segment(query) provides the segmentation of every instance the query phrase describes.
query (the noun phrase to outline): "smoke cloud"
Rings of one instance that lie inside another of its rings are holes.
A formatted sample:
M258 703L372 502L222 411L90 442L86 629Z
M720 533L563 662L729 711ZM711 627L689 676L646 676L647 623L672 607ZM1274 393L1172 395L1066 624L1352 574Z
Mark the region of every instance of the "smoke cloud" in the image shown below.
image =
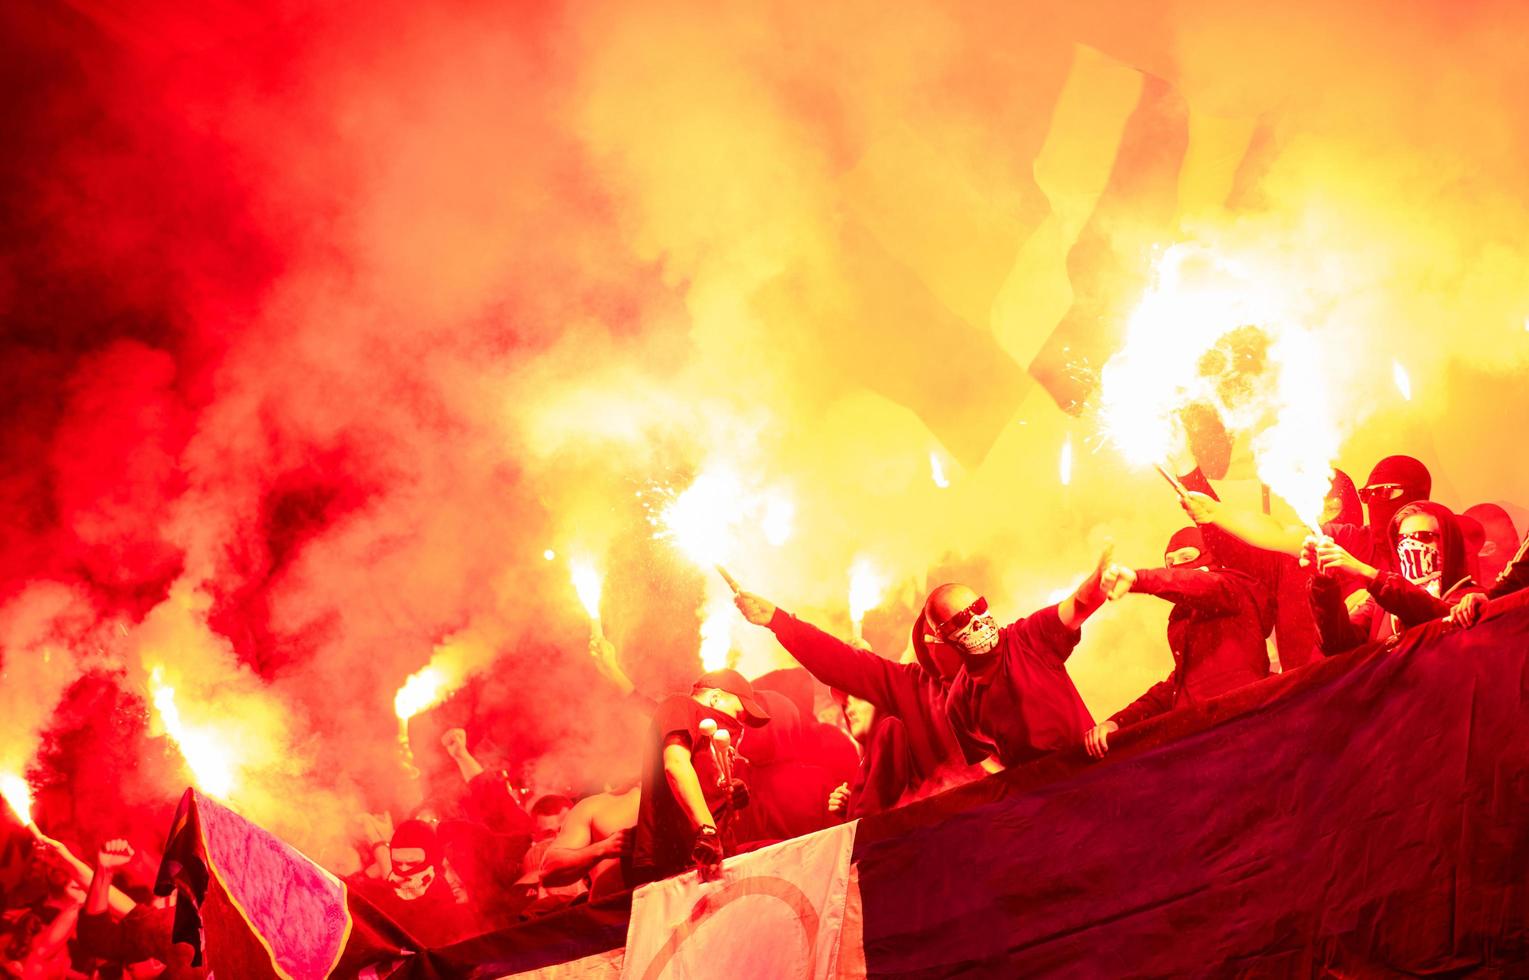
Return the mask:
M1337 464L1360 480L1380 456L1408 451L1434 471L1436 498L1458 510L1483 500L1529 501L1529 479L1501 424L1523 415L1522 375L1529 352L1525 65L1515 45L1529 24L1521 5L1432 2L1375 15L1325 4L1028 5L1001 11L787 3L743 10L696 3L201 5L143 3L128 19L106 3L8 4L0 22L12 136L0 160L0 499L9 529L0 544L1 765L48 780L117 786L119 815L64 814L89 841L131 813L158 813L192 778L153 715L150 676L160 666L187 724L215 734L237 762L232 804L332 866L346 868L354 813L415 803L453 781L433 740L444 726L466 724L488 761L528 762L547 785L621 778L640 721L596 672L567 561L589 559L604 573L603 623L639 689L662 696L698 674L701 618L727 598L721 581L654 537L654 509L717 466L792 504L791 534L778 544L745 527L727 562L745 587L846 636L848 570L863 559L895 583L865 633L884 655L902 654L912 610L938 581L964 577L1013 618L1077 583L1108 541L1128 564L1153 565L1183 518L1166 486L1101 442L1090 406L1065 414L1033 364L1069 316L1107 354L1121 326L1098 311L1140 295L1143 281L1106 260L1187 241L1231 258L1298 308L1315 335L1342 443ZM1109 714L1169 671L1164 604L1134 596L1093 619L1069 668L1095 714ZM471 637L467 682L412 732L425 788L411 785L399 751L393 693L451 638ZM111 768L41 750L121 733L122 718L68 708L81 676L143 707ZM728 640L747 675L790 663L770 636L733 618ZM1225 491L1230 500L1258 506L1244 445ZM1152 137L1150 126L1178 127L1180 156ZM1066 438L1077 449L1069 485L1058 478ZM1393 360L1410 373L1411 400L1397 391Z

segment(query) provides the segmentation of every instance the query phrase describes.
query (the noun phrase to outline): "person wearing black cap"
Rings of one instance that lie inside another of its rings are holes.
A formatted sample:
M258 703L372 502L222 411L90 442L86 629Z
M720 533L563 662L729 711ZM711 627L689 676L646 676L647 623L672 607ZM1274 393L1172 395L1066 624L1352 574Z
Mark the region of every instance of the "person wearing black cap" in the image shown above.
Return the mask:
M1094 722L1066 671L1066 662L1081 637L1080 626L1106 600L1100 578L1110 563L1107 549L1094 570L1070 597L1001 628L989 610L986 599L962 584L938 586L929 596L919 620L922 641L927 647L945 646L953 650L962 664L946 699L946 712L952 729L969 763L992 759L1005 768L1022 765L1048 753L1077 745Z
M1367 642L1386 640L1407 628L1449 615L1453 606L1469 594L1483 591L1468 574L1463 536L1453 512L1440 504L1417 500L1396 510L1387 529L1388 550L1395 572L1361 560L1330 538L1309 539L1301 560L1317 568L1311 584L1311 600L1324 655L1338 654ZM1367 591L1367 596L1350 609L1342 599L1344 580Z
M1085 748L1091 756L1101 757L1108 751L1108 734L1156 715L1206 700L1269 676L1270 667L1259 609L1264 606L1256 579L1244 573L1220 566L1197 527L1186 527L1172 535L1164 552L1165 567L1134 570L1113 564L1105 570L1101 583L1111 601L1133 592L1157 596L1173 603L1166 634L1175 664L1168 678L1085 734Z
M707 721L729 732L734 748L741 742L745 727L760 727L771 719L748 682L736 670L724 669L703 674L695 683L689 696L668 697L657 705L644 760L641 793L631 861L633 884L671 876L695 865L706 876L736 847L727 815L747 804L747 788L740 779L728 779L727 749L706 733Z

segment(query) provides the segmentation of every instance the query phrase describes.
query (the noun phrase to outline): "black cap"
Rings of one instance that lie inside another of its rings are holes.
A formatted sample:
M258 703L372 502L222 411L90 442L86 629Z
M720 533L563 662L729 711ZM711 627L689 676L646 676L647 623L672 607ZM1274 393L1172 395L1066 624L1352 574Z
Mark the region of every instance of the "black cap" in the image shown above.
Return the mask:
M736 670L725 668L703 674L694 685L695 689L712 688L731 693L738 697L747 716L746 723L752 727L759 727L769 722L771 715L757 698L750 683Z

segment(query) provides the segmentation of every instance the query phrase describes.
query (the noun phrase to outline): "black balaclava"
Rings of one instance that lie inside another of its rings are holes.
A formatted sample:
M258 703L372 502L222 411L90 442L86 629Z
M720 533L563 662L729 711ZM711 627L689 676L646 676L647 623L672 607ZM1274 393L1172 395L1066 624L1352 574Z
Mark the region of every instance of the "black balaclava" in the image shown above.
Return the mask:
M1215 557L1205 543L1201 530L1193 525L1181 529L1174 533L1165 547L1164 552L1165 556L1169 553L1187 547L1195 547L1200 553L1200 558L1187 567L1210 567L1216 564Z
M1372 470L1366 483L1366 487L1382 484L1397 484L1403 488L1402 494L1396 499L1369 504L1370 525L1377 528L1386 524L1396 509L1415 501L1427 500L1431 492L1431 476L1425 465L1415 458L1403 455L1394 455L1382 459ZM1377 523L1375 516L1380 516L1381 521Z

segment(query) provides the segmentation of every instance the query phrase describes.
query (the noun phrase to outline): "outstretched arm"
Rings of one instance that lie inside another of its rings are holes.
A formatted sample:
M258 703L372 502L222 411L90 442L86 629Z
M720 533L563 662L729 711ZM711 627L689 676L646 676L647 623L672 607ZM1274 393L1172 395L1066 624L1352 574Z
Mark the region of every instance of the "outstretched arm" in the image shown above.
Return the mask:
M1111 562L1113 547L1109 546L1104 549L1095 567L1074 592L1058 605L1058 615L1063 626L1070 630L1077 630L1105 602L1106 594L1101 585L1101 578Z
M1259 512L1242 510L1228 505L1206 494L1191 490L1181 501L1183 508L1192 521L1198 525L1213 525L1228 534L1254 547L1299 557L1303 541L1309 532L1297 526L1284 526L1271 516Z
M870 651L855 647L779 609L767 600L747 592L740 592L734 602L749 622L770 628L784 648L819 681L872 703L883 711L893 711L897 702L897 692L908 685L911 667L890 661Z

